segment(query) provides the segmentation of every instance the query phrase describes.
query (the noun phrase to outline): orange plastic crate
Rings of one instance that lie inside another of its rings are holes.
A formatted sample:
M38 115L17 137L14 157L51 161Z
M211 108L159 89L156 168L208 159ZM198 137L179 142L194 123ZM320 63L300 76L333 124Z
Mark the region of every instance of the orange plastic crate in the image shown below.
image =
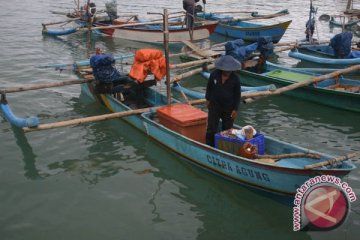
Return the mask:
M192 139L200 142L205 143L205 139L207 119L207 113L200 110L190 105L186 104L178 104L169 106L162 107L157 109L160 124L161 124L170 129Z

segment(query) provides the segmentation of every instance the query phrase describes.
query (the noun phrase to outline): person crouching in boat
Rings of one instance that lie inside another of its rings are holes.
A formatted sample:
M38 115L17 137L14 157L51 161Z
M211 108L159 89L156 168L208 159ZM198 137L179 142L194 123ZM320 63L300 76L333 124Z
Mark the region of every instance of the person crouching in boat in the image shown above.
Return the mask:
M214 136L216 132L218 132L220 118L222 121L222 131L232 129L235 118L236 118L241 96L241 89L240 80L234 71L241 70L241 63L231 56L227 55L219 58L215 62L216 69L211 73L208 81L205 96L208 109L208 119L206 135L206 144L214 147Z
M118 71L115 67L115 60L112 55L105 54L101 53L101 51L98 47L96 50L96 54L90 58L90 62L96 82L96 86L95 89L97 94L110 94L123 91L124 84L130 81L126 75Z

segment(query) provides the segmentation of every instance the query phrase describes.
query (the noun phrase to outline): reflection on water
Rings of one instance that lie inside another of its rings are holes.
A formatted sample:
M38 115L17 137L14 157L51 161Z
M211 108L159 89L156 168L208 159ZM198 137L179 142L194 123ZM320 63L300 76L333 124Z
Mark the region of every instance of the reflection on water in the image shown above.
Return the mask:
M41 177L38 170L35 164L37 156L34 154L33 150L26 137L24 132L20 129L12 126L12 130L14 134L16 141L16 143L22 152L24 164L24 171L25 171L24 175L28 178L34 180L43 178Z

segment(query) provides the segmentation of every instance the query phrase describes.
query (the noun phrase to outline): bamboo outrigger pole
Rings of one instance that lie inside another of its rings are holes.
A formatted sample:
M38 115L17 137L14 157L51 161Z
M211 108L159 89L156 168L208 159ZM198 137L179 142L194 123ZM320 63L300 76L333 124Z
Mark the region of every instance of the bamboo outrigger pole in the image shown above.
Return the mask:
M147 107L149 108L144 108L132 110L130 110L122 112L118 112L100 115L94 116L68 120L51 123L41 124L36 127L29 128L27 127L23 128L23 131L27 133L27 132L31 132L43 130L53 129L63 127L72 126L76 126L81 124L101 121L119 118L126 117L128 116L141 114L146 112L153 111L157 109L157 107ZM194 101L189 101L189 104L194 105L203 104L197 100L192 100Z
M90 79L79 79L77 80L70 80L58 82L51 83L47 83L31 84L19 87L12 87L0 89L0 93L9 93L20 92L25 91L42 89L56 87L65 86L69 85L86 83L94 80Z

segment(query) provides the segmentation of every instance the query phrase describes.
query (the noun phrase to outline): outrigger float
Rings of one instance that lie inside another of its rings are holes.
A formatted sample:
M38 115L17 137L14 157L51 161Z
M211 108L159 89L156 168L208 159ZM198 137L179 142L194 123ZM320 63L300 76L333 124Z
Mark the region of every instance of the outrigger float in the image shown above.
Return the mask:
M204 99L188 101L187 105L171 97L168 42L167 19L167 12L165 8L164 37L166 64L166 75L167 97L152 87L144 87L140 94L136 89L128 88L119 98L118 94L96 94L96 83L93 79L91 70L79 68L79 73L85 78L75 83L81 84L81 92L108 108L112 113L102 115L45 124L16 124L9 115L9 111L3 111L4 116L10 123L22 128L26 132L30 132L61 127L71 126L110 119L121 118L125 121L168 149L177 154L180 158L214 174L240 184L273 193L283 195L294 196L298 188L310 178L321 175L332 175L341 179L357 168L349 159L356 157L356 153L352 153L338 157L303 148L271 137L263 133L254 136L249 142L256 144L263 150L249 157L220 147L216 148L208 146L204 142L206 126L207 113L194 106L205 103ZM297 83L285 89L277 89L271 92L267 91L243 93L242 99L278 94L289 89L294 89L301 86ZM55 84L19 87L17 91L21 91L55 86ZM5 93L17 92L13 89L1 89L2 97L1 108L6 105ZM233 146L235 150L244 146L244 142L236 139L237 146ZM227 141L227 135L218 136L228 145L233 143ZM308 83L321 79L310 79ZM137 102L140 95L141 105ZM172 79L179 81L180 77ZM239 126L235 126L235 130L240 128ZM360 69L359 65L354 68Z

